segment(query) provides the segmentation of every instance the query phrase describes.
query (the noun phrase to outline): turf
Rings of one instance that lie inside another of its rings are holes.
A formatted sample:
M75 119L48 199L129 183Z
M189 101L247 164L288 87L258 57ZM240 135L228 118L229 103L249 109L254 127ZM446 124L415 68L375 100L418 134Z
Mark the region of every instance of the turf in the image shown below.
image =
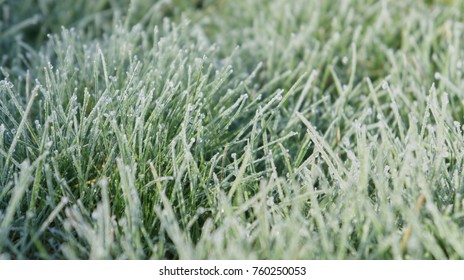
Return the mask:
M464 110L464 5L462 1L331 0L325 1L287 0L199 1L99 0L90 1L0 0L0 245L0 258L10 259L464 259L464 136L463 132Z

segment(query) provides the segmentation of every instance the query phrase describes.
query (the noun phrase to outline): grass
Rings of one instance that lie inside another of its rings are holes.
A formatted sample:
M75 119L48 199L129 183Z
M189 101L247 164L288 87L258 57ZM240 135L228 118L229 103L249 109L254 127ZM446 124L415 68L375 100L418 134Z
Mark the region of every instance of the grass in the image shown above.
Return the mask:
M463 101L464 5L461 1L332 0L328 1L281 0L211 1L165 1L131 0L59 1L0 0L3 12L0 22L0 226L0 259L423 259L464 259Z

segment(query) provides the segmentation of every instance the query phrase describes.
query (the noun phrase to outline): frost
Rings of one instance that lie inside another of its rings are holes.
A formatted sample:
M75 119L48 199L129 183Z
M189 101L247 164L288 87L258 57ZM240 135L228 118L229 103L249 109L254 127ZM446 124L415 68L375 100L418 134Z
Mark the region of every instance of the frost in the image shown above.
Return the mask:
M389 86L388 82L387 81L383 81L382 84L382 88L383 90L387 90Z
M348 137L343 137L342 140L342 144L346 147L348 147L350 145L350 141Z
M200 215L201 215L207 211L202 207L200 207L197 209L197 213Z
M384 169L384 173L387 174L391 173L390 172L390 166L388 165L386 165Z
M348 158L352 161L354 162L356 161L356 157L354 153L352 151L348 151L347 154Z
M0 81L0 86L2 86L2 87L10 89L14 87L12 83L8 81L4 80Z
M453 123L456 128L460 133L461 131L461 126L460 122L456 121L453 122Z
M274 205L274 197L269 197L267 201L266 202L267 206L271 207L272 206Z
M349 61L348 57L344 56L342 59L342 62L345 66Z
M45 147L46 149L50 149L53 144L53 141L50 140L45 143Z
M441 99L442 104L445 106L448 104L448 93L444 92L444 93Z

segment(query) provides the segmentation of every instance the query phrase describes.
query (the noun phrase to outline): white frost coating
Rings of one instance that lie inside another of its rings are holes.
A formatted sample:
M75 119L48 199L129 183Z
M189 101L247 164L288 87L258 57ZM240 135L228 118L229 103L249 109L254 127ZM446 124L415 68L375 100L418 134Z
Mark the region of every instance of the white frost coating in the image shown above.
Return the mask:
M274 205L274 197L271 196L271 198L270 196L266 202L267 206L269 206L270 207Z
M387 81L383 81L382 84L382 88L383 90L387 90L389 86L388 82Z
M344 56L342 59L342 62L345 66L349 61L348 57Z

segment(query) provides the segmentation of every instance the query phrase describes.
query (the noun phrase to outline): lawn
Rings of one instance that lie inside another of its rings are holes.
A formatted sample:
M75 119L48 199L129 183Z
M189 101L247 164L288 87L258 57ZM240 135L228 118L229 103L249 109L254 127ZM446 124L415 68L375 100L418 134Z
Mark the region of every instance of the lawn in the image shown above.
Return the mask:
M0 0L0 259L464 259L464 249L464 11L464 1L384 0L195 0L75 0Z

